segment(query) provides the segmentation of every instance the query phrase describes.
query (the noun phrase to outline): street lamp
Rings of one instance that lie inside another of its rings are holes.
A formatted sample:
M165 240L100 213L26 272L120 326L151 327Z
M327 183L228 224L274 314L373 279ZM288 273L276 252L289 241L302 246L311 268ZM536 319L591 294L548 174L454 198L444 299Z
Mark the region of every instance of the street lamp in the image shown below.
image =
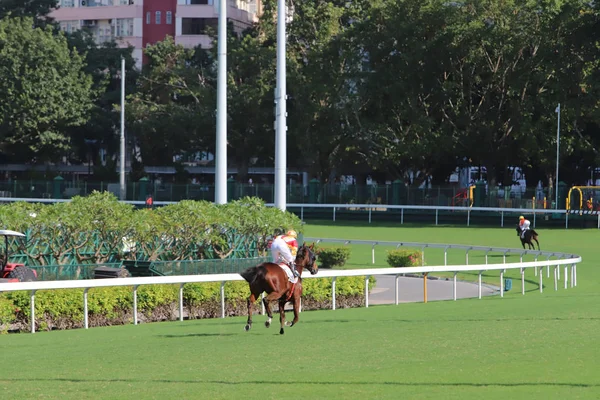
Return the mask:
M558 115L557 124L557 141L556 164L556 177L555 200L555 206L557 210L558 208L558 193L559 171L559 157L560 135L560 114L561 108L559 103L555 110L555 111Z

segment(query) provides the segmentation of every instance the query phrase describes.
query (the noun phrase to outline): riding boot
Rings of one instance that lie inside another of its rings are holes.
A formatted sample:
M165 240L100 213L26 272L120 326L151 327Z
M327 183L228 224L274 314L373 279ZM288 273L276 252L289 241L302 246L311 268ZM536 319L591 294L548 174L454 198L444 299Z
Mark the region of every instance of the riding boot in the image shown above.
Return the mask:
M294 276L294 277L298 278L299 276L298 271L297 273L295 263L290 263L290 268Z

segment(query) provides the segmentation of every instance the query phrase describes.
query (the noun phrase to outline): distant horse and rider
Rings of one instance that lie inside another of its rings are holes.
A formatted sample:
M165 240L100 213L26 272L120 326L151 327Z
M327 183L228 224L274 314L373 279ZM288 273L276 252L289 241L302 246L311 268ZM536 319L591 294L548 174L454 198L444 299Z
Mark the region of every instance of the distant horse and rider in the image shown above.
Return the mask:
M516 228L517 233L521 241L524 250L527 243L529 249L535 250L535 246L533 243L534 240L536 244L537 242L538 250L540 250L540 247L538 239L538 233L534 229L530 229L530 221L523 217L525 216L519 216L519 223Z
M264 325L268 328L271 324L272 317L271 302L278 302L280 317L280 334L284 334L285 318L284 307L289 300L293 304L294 318L289 325L290 327L296 324L299 318L300 301L302 294L302 272L306 267L313 276L319 271L316 262L316 255L314 251L314 244L309 247L304 244L297 249L297 254L295 258L295 268L297 275L286 271L287 266L283 266L275 262L267 262L247 269L239 274L249 283L251 293L247 301L248 311L248 319L244 330L249 331L252 326L253 305L262 293L266 292L267 296L262 299L268 318Z

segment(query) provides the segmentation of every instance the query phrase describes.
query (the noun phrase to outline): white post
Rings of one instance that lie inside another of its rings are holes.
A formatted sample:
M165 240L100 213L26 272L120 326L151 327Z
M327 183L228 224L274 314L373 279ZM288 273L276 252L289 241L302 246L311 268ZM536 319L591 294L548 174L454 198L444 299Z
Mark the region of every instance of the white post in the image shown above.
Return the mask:
M366 276L365 279L365 307L368 308L369 304L368 292L369 280L368 276Z
M522 268L520 269L521 277L522 295L525 295L525 285L524 272L524 268Z
M89 288L85 288L84 291L83 295L84 305L84 329L88 329L89 328L88 319L88 292Z
M564 289L567 289L568 285L568 268L566 264L564 267Z
M125 164L126 160L125 151L125 87L125 60L122 56L121 61L121 115L120 138L120 200L122 201L126 200L125 172Z
M557 123L557 143L556 166L556 176L555 199L555 208L558 209L558 194L559 172L559 159L560 137L560 117L561 111L560 102L554 111L558 114Z
M481 299L482 297L482 271L479 271L478 278L478 298Z
M179 320L182 321L183 321L183 291L184 283L182 283L180 284L179 293Z
M332 310L335 310L336 308L336 277L333 277L332 280Z
M286 211L286 186L287 146L286 142L287 136L287 110L286 103L287 99L286 78L286 8L286 0L277 0L277 37L276 52L277 56L276 63L276 93L275 97L276 107L276 129L275 152L275 207Z
M500 273L500 292L501 290L500 296L503 297L504 289L504 280L503 278L504 274L504 270L501 270Z
M557 271L557 266L554 266L554 288L556 292L558 290L558 286Z
M218 11L218 51L217 101L216 141L215 158L215 204L227 204L227 79L227 17L227 0L219 0Z
M539 274L539 283L540 293L543 293L543 271L541 269L544 267L539 267L540 269ZM534 267L537 269L538 267Z
M454 272L453 279L453 298L455 302L457 299L457 272Z
M222 282L221 283L220 291L221 303L221 318L225 318L225 298L224 287L226 282L224 281Z
M36 291L32 290L30 294L30 302L31 322L30 320L31 332L32 334L35 333L35 295Z
M137 305L137 291L138 285L135 285L133 289L133 307L134 321L134 325L136 325L138 324Z
M399 303L399 280L400 276L396 274L395 279L395 305L398 305Z

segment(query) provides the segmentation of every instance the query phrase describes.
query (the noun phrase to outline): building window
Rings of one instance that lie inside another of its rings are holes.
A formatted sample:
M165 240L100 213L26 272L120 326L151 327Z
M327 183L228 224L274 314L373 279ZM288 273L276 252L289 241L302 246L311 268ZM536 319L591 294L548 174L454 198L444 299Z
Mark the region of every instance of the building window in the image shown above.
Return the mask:
M59 22L61 30L65 31L63 32L71 33L79 29L80 29L80 22L77 20L74 20L70 21L63 21Z
M146 15L146 24L150 24L151 22L151 12L147 12Z
M208 28L212 28L212 30L216 31L218 26L218 18L182 18L182 35L198 35L207 34Z
M172 13L171 11L167 11L166 14L166 24L172 24Z
M121 37L128 37L133 36L133 21L132 17L127 19L116 19L114 27L114 36Z
M213 4L213 0L187 0L187 4L196 5L211 5Z
M157 24L161 24L161 11L156 11L155 16L155 23Z
M75 0L62 0L59 2L59 6L62 7L67 8L74 7L75 3Z

